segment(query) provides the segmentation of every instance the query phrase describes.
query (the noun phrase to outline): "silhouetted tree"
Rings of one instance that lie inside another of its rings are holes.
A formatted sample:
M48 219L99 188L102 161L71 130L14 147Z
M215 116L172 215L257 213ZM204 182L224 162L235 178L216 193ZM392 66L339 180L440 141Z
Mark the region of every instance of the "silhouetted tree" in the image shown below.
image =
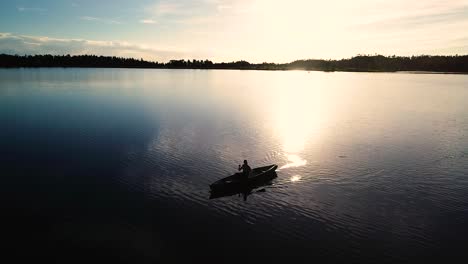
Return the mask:
M72 56L68 54L59 56L46 54L47 55L23 55L25 56L0 54L0 67L96 67L119 68L158 68L181 69L229 69L252 70L296 70L343 71L383 71L387 72L402 71L421 71L444 72L468 72L468 55L442 56L430 56L426 55L406 57L395 56L369 55L358 55L352 58L337 60L297 60L290 63L278 64L265 62L258 64L253 64L243 60L232 62L228 62L214 63L208 60L171 60L166 63L152 62L139 59L89 55L76 55Z

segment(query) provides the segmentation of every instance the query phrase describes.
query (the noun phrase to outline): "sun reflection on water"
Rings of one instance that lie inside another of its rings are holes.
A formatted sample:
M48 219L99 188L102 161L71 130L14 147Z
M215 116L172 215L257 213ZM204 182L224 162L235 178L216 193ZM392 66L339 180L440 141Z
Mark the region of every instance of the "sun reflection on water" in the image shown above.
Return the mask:
M288 78L288 83L278 78L273 86L272 93L276 103L271 109L271 114L274 131L281 143L283 152L287 159L287 163L278 169L305 166L308 161L301 157L300 154L309 144L313 144L318 142L324 126L323 125L327 117L327 111L324 109L323 102L324 97L322 84L312 81L310 75L296 74L295 78ZM295 83L290 83L291 79L295 80ZM304 83L309 83L309 85L304 85ZM296 179L301 176L296 175Z
M311 82L310 75L300 74L295 74L294 78L287 78L287 81L280 79L275 80L272 91L275 103L270 109L275 133L281 141L285 153L296 155L303 150L308 143L316 142L322 131L324 119L326 121L326 113L323 106L323 88L321 83ZM295 83L291 83L291 79L295 80ZM309 83L309 85L304 85L304 83ZM297 158L293 157L292 158L297 160Z
M280 167L279 169L283 169L293 167L298 167L303 166L307 164L307 161L303 159L297 155L293 154L287 154L287 156L289 163Z
M299 181L302 177L299 175L295 175L291 177L290 180L291 182L295 182Z

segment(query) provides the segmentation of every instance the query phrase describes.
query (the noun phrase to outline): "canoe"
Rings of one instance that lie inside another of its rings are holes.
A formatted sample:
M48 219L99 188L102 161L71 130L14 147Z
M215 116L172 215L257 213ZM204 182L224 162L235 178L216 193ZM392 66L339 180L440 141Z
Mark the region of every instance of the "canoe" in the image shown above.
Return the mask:
M256 168L254 168L251 172L247 180L242 178L242 172L234 174L225 178L219 180L210 185L211 192L218 191L216 192L235 190L245 188L253 188L257 185L270 181L277 177L275 170L279 167L275 164L270 165Z

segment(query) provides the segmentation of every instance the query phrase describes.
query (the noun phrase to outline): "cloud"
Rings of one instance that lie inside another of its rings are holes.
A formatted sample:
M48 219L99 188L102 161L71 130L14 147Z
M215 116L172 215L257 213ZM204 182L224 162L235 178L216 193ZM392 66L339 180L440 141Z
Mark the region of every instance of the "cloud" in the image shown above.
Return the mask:
M151 19L143 19L139 21L140 23L147 24L156 24L157 22L155 20Z
M427 0L423 2L409 2L401 0L394 0L396 1L370 5L367 10L360 11L359 18L355 20L353 24L348 25L349 31L353 33L354 42L361 42L361 53L369 53L373 52L404 55L423 54L446 54L467 53L467 43L459 40L468 37L467 31L465 30L468 26L468 1L464 0L460 1L455 0L451 1Z
M119 41L85 40L87 39L67 39L33 36L17 35L9 33L0 33L0 53L11 54L44 54L61 55L68 54L75 55L88 54L124 57L143 58L148 60L165 61L172 59L184 58L187 54L186 52L174 50L169 48L158 48Z
M191 11L187 9L186 9L182 3L171 2L167 1L162 1L147 8L149 12L154 14L157 16L180 14L188 13Z
M20 12L46 12L47 10L48 9L36 7L17 7L17 10Z
M192 1L178 1L178 2L166 0L162 0L157 3L146 8L150 13L160 16L161 15L187 15L191 16L206 15L213 15L217 13L230 11L234 13L239 12L244 12L257 2L256 1L248 0L214 0Z
M459 22L464 20L468 20L468 3L457 3L438 5L434 3L428 7L413 5L411 13L396 6L386 6L386 8L393 11L379 14L377 11L374 15L369 14L365 15L366 19L361 17L360 23L357 23L357 26L370 27L376 27L388 29L388 27L404 27L425 26L429 26L434 24L438 24Z
M108 24L123 24L120 22L115 20L102 18L87 16L83 16L79 17L81 20L90 21L94 21L103 23Z
M195 26L200 28L196 29L190 29L191 32L194 32L207 31L199 27L205 27L209 28L216 27L222 27L225 21L232 21L238 19L247 12L254 1L250 0L210 0L188 1L179 1L161 0L154 4L147 6L144 10L147 15L157 20L159 24L164 25L190 27Z
M332 0L302 0L282 1L260 0L149 0L147 5L143 3L132 9L126 7L124 13L111 8L105 13L82 17L82 21L92 24L102 23L112 25L106 35L114 38L133 37L135 43L154 43L163 50L191 51L185 58L196 59L208 58L217 61L229 61L245 59L254 62L272 61L285 62L303 58L340 58L353 56L360 53L368 54L373 53L407 55L426 53L437 54L468 53L468 30L468 0L429 0L419 1L397 0L358 0L354 1ZM135 52L144 53L146 57L166 58L162 54L145 48L144 51L137 49L130 49ZM86 23L81 23L74 32L79 32L83 38L89 38L89 32ZM46 44L36 45L30 43L40 43L27 39L22 45L30 51L34 45L38 51ZM132 19L141 26L132 29L133 24L118 26L125 19ZM81 45L95 52L97 47L88 43ZM115 53L121 52L122 48L109 48ZM20 25L28 21L14 21ZM56 33L57 28L53 27L49 29ZM173 58L180 58L179 53ZM141 25L146 25L142 31Z
M221 4L217 6L218 11L222 12L226 10L229 10L233 8L231 5L227 5Z

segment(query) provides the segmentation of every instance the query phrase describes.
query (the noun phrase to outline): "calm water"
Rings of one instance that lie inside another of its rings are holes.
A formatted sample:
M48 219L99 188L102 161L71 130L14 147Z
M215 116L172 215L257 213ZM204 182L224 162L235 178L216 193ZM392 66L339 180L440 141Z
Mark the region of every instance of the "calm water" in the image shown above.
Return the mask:
M421 260L446 260L468 254L468 76L394 73L350 73L170 70L93 69L0 69L0 144L2 216L2 239L8 242L7 250L20 258L46 258L64 263L96 260L140 263L161 260L176 262L184 260L211 262L217 260L230 261L285 260L311 262L413 262ZM237 195L209 200L209 184L234 172L244 158L254 167L275 163L279 165L278 178L262 192L253 192L245 201Z

